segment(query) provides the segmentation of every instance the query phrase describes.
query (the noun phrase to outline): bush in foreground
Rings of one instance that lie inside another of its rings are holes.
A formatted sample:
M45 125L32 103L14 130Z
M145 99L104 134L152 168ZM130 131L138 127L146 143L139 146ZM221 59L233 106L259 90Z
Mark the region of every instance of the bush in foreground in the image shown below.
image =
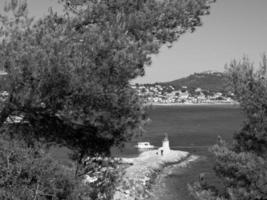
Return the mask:
M0 199L11 200L38 200L46 200L50 199L57 200L75 200L81 199L85 195L84 191L90 191L89 188L81 184L81 181L74 177L74 174L72 170L60 165L42 151L37 148L29 148L19 141L1 138L0 143Z
M119 176L118 161L111 158L105 158L100 156L89 158L83 161L83 165L79 174L75 174L76 170L75 167L68 167L57 162L44 151L40 145L36 144L32 147L28 147L25 143L11 138L0 136L0 199L11 200L51 200L107 200L112 198Z

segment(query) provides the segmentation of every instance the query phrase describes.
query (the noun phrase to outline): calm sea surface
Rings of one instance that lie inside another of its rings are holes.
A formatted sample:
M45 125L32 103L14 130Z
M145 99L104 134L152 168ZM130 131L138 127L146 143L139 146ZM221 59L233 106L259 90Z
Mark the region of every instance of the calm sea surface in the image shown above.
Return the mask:
M137 138L131 143L126 145L123 151L118 153L118 154L126 156L135 156L138 154L137 150L133 147L137 141L149 141L152 145L161 146L162 140L164 137L164 133L168 133L171 148L176 149L180 149L184 147L187 151L194 152L201 155L203 147L212 145L216 143L218 136L220 136L230 143L234 132L239 130L242 124L243 115L240 109L237 105L207 105L209 106L201 105L187 105L185 106L152 106L148 113L151 120L145 127L145 132L141 137ZM113 153L117 155L117 152Z
M201 156L199 160L192 163L186 168L174 168L165 170L166 175L157 186L154 192L158 199L167 200L192 200L187 188L187 184L197 181L200 173L205 172L212 181L216 181L212 173L213 159L212 155L208 150L209 147L216 143L218 135L231 144L232 138L234 132L238 131L242 124L243 118L243 114L238 106L226 105L195 106L153 106L149 113L151 121L145 128L147 130L139 140L142 141L149 141L152 145L160 146L165 133L168 133L171 148L188 151L193 154ZM125 146L125 150L119 154L126 156L135 156L138 152L133 148L134 142Z

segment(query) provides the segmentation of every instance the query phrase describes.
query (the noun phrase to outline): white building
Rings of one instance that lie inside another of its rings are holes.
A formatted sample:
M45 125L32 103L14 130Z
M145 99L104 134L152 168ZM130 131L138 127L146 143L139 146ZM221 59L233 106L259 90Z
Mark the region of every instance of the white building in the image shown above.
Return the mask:
M168 154L170 152L170 148L169 143L168 136L166 133L165 136L162 142L162 148L161 146L158 150L158 155L159 155L163 156Z

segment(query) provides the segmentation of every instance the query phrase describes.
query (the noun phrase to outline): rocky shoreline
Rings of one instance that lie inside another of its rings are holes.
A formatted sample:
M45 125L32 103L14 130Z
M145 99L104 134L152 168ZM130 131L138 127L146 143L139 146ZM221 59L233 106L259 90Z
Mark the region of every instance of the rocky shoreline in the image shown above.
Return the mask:
M157 150L152 150L141 153L138 157L134 158L123 158L122 161L124 163L131 164L125 170L125 171L114 195L113 200L129 200L142 199L146 199L150 198L153 194L151 192L152 186L156 179L164 168L174 164L178 164L185 165L192 157L188 152L182 151L172 150L167 154L163 156L157 154Z

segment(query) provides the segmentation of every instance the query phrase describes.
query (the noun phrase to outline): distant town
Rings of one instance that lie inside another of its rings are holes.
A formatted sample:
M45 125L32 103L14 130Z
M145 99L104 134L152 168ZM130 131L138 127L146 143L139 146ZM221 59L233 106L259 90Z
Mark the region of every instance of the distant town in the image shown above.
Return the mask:
M201 89L203 88L189 88L186 86L182 86L178 89L171 85L151 84L136 84L131 86L137 90L138 94L144 99L145 103L150 104L238 104L234 99L234 94L231 92L217 92Z
M146 104L238 104L234 99L234 94L231 92L223 89L224 78L225 78L223 73L219 72L206 71L201 73L195 73L184 78L178 79L174 81L165 83L143 84L132 84L132 88L136 89L137 93L143 99ZM0 90L0 102L5 100L8 96L8 93L4 90L6 83L5 77L7 74L6 72L0 71L0 81L1 85ZM181 85L186 84L188 85Z

